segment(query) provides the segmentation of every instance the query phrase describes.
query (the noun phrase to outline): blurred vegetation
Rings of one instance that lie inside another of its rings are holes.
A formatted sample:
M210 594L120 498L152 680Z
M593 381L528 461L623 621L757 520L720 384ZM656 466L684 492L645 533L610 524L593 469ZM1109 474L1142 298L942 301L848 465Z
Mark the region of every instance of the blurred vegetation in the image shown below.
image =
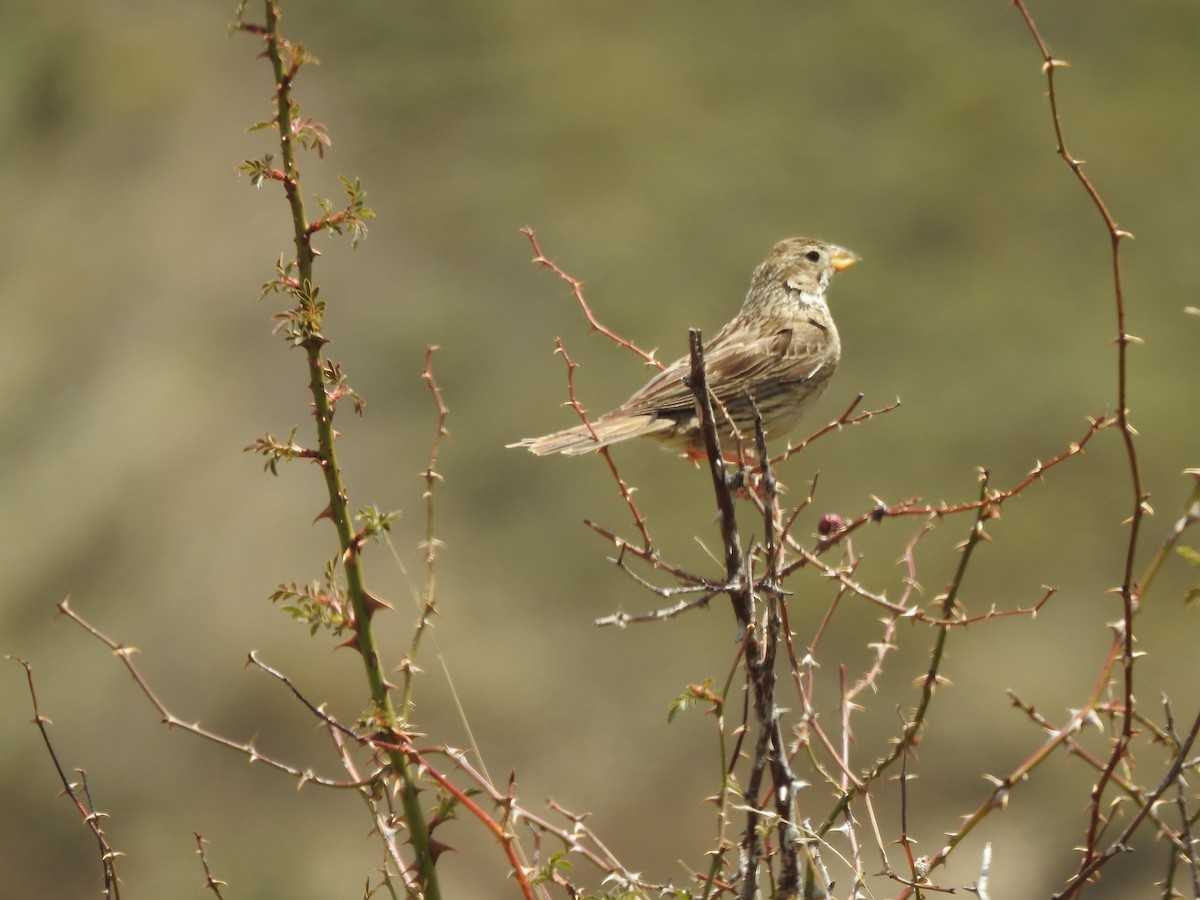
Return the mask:
M1086 416L1111 412L1115 388L1111 284L1103 226L1055 154L1036 51L1008 3L770 3L765 5L482 3L328 3L288 0L284 28L323 61L297 84L304 105L334 136L324 164L305 165L306 192L337 195L337 174L361 178L377 218L357 252L336 241L320 264L334 352L367 402L364 419L339 419L351 501L412 512L394 530L401 563L417 572L421 481L435 414L419 375L429 342L451 414L439 504L441 611L419 695L426 731L466 743L434 653L442 653L493 774L514 767L526 803L547 795L581 811L631 865L666 865L709 845L712 763L701 716L665 719L682 686L723 672L734 637L722 609L659 626L597 632L593 617L654 604L603 560L609 549L578 522L586 516L623 528L625 512L600 461L532 458L502 445L572 423L555 335L581 364L576 385L593 413L621 400L646 377L629 357L591 335L560 281L532 266L520 226L536 226L546 253L585 282L589 301L606 324L673 359L685 351L687 326L713 331L737 308L752 268L776 239L800 232L845 244L865 257L831 292L845 347L843 366L814 420L833 419L859 390L871 407L902 397L899 411L820 442L780 473L796 493L820 470L814 513L858 514L880 498L971 499L981 464L1004 486L1084 434ZM353 897L377 860L355 800L306 790L162 728L102 648L51 616L63 595L117 638L141 648L140 664L178 713L327 772L335 763L308 717L242 661L252 647L347 720L362 709L357 659L325 650L265 600L278 581L316 578L330 549L318 479L298 464L271 478L242 449L255 435L307 422L302 365L270 333L271 300L254 300L289 238L283 203L235 174L236 164L271 147L245 127L268 116L268 72L247 41L225 37L234 3L97 2L0 6L0 173L9 211L0 224L0 294L8 369L0 539L3 651L30 659L63 759L87 770L130 888L145 896L181 896L202 882L191 831L204 832L214 867L236 896ZM1133 350L1132 405L1154 517L1143 542L1147 557L1192 487L1179 473L1198 464L1198 321L1182 311L1198 302L1200 10L1177 0L1033 5L1052 48L1073 65L1058 80L1072 147L1135 242L1124 249ZM1036 623L1014 619L954 636L949 689L917 764L920 818L908 826L930 852L983 793L980 771L1008 771L1038 740L1001 691L1010 686L1051 716L1088 690L1114 618L1129 499L1118 435L1113 429L1004 512L965 585L968 603L1028 606L1048 583L1061 589ZM59 790L32 728L21 670L13 666L0 693L3 889L12 896L83 896L97 889L92 845ZM992 829L995 897L1044 895L1068 874L1090 773L1060 758L1038 773L1038 808L1019 793ZM713 515L704 475L647 445L616 450L667 555L704 566L694 538ZM1195 622L1180 602L1192 575L1173 563L1143 613L1140 698L1168 690L1184 718L1195 709ZM504 870L488 839L465 825L443 867L447 896L483 896ZM923 638L891 659L878 722L860 723L861 745L890 732L926 659ZM397 661L408 631L410 582L396 562L377 550L367 560L372 586L400 611L380 626ZM892 578L907 529L864 533L865 577ZM864 606L837 622L840 659L864 659L877 612ZM1094 897L1122 897L1149 880L1150 855L1116 866ZM931 597L948 578L959 533L948 527L922 564ZM979 853L965 851L944 880L969 884Z

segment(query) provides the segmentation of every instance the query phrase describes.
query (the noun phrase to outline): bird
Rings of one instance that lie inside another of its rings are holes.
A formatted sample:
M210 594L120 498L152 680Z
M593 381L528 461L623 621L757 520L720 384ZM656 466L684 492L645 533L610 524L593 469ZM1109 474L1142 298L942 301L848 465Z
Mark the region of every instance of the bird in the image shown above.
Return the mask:
M779 241L755 271L741 309L704 347L705 371L710 394L715 398L714 413L721 435L743 435L753 442L755 405L759 409L766 437L777 438L792 430L824 391L840 360L840 338L825 298L831 277L860 261L859 255L842 247L811 238L795 237ZM506 445L510 448L524 448L539 456L554 454L581 455L635 437L649 437L695 460L706 455L694 394L688 382L691 360L686 356L666 367L621 405L588 424Z

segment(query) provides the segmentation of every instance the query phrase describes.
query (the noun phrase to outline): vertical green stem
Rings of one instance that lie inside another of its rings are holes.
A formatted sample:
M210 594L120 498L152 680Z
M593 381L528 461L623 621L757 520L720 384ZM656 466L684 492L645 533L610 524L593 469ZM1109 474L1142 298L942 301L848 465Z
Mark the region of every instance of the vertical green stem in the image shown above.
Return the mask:
M329 497L327 515L335 527L341 551L348 598L354 614L356 641L368 680L373 706L389 745L401 731L384 673L371 623L373 609L368 600L360 562L361 542L354 533L351 513L336 454L333 404L327 391L322 337L313 276L314 252L311 246L311 235L299 188L299 174L296 164L291 85L297 69L293 62L286 69L278 29L280 14L274 0L265 0L267 50L276 82L276 115L282 158L283 183L292 214L298 283L297 295L305 316L305 348L318 442L318 458ZM419 800L418 787L406 755L398 745L386 752L391 767L401 780L401 800L425 900L438 900L440 893L427 822Z

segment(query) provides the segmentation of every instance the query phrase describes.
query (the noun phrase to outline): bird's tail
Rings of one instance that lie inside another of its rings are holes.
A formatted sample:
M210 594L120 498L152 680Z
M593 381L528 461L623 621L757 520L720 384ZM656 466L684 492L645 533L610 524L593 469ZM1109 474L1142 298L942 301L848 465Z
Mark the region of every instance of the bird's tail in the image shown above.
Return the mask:
M672 428L674 424L671 420L658 418L652 415L616 415L608 418L602 418L589 426L583 425L536 438L528 438L506 446L513 448L520 447L540 456L558 453L571 456L584 454L630 438L646 435L652 435Z

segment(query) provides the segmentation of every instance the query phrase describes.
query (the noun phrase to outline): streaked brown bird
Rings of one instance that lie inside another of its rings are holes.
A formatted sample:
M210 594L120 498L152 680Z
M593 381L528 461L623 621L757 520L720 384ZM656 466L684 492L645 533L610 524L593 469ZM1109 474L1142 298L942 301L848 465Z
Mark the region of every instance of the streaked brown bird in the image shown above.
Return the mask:
M840 339L826 302L826 292L831 276L854 265L861 258L849 250L814 239L798 237L780 241L755 271L740 312L706 344L704 353L708 386L715 397L714 412L723 437L737 429L745 441L754 441L754 402L761 413L765 435L775 439L790 431L824 391L840 359ZM621 405L590 424L507 445L526 448L538 455L557 453L580 455L629 438L645 435L695 458L705 455L693 392L686 382L692 364L687 356L667 367Z

